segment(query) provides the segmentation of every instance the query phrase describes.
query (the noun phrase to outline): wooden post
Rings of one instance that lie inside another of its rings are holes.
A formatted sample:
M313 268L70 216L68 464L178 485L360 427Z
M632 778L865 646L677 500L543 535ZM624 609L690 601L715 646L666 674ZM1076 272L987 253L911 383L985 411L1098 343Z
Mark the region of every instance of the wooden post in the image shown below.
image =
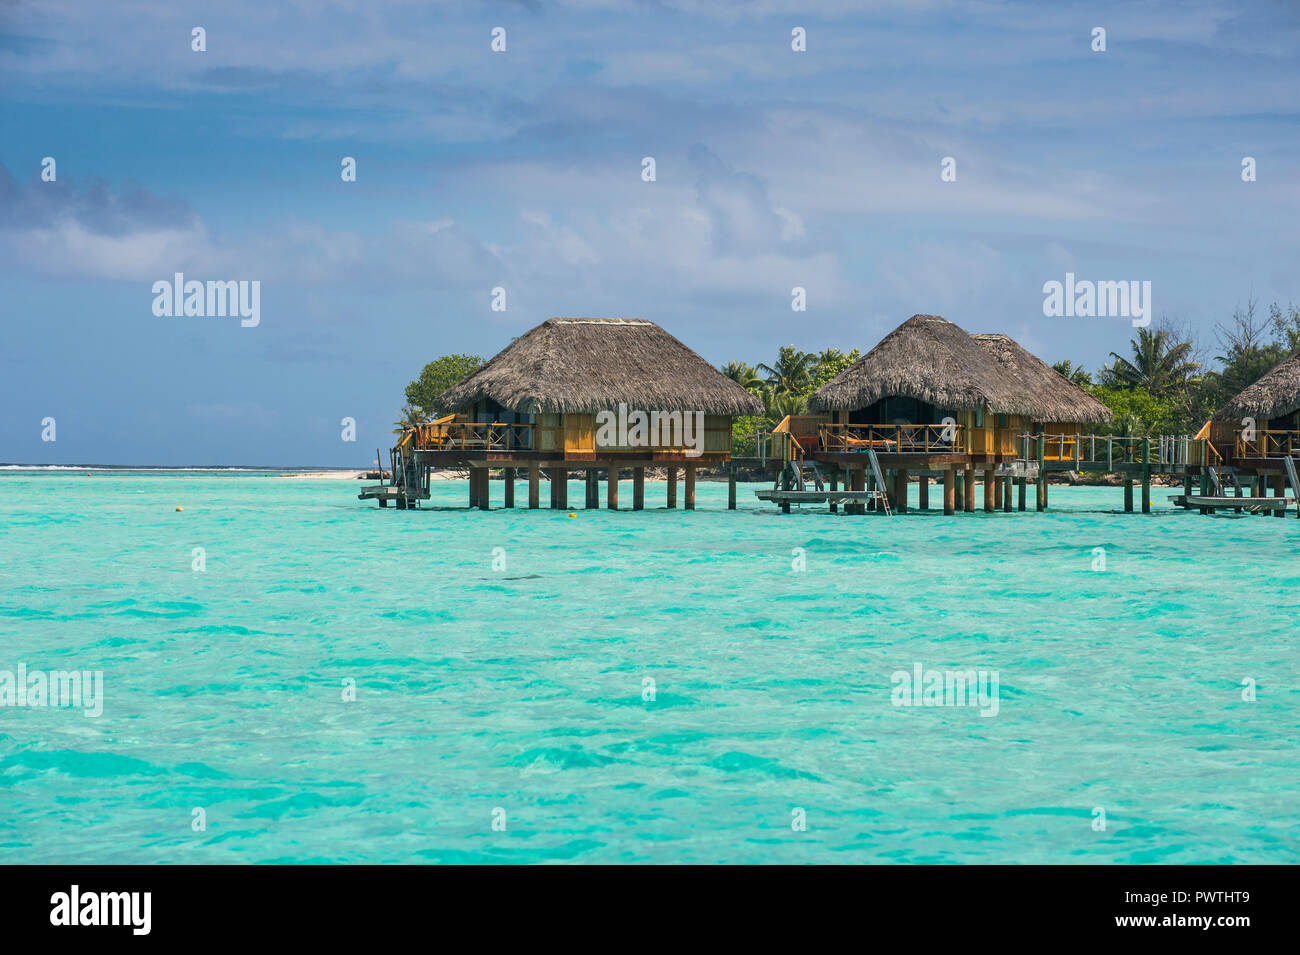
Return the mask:
M974 513L975 509L975 470L973 465L968 465L965 470L964 485L964 511L967 513Z
M1184 498L1183 505L1184 509L1190 508L1187 500L1192 494L1192 478L1189 472L1184 474L1183 484Z
M565 468L552 466L548 471L550 482L550 505L552 509L563 509L567 507L567 472Z
M943 477L943 514L950 516L955 514L956 470L953 466L944 468Z
M585 474L585 506L589 509L599 509L599 471L594 468L587 468Z
M964 511L965 489L965 482L964 471L960 471L960 473L955 466L951 469L954 471L954 483L955 489L954 496L956 509Z
M619 480L620 468L612 466L607 469L606 475L607 487L607 506L609 510L617 510L619 506L618 496L619 492Z
M1133 480L1131 474L1125 473L1123 481L1124 491L1124 511L1128 513L1133 511Z
M894 508L897 513L906 513L908 502L908 469L899 468L894 473Z
M534 464L530 464L528 470L528 509L538 509L540 505L540 496L539 492L540 478L540 467Z
M1142 513L1150 513L1151 507L1150 497L1151 479L1151 466L1150 457L1151 445L1150 438L1144 436L1142 440L1143 460L1142 470L1141 507Z
M677 467L670 465L667 469L666 507L670 509L676 508L677 504L677 487L678 471Z
M996 497L994 473L992 469L985 469L983 472L983 509L985 513L992 513L996 505Z
M865 471L861 468L853 468L848 471L846 483L847 490L858 492L865 490ZM845 509L846 514L860 515L866 513L865 503L860 500L847 502Z
M1047 486L1045 460L1045 435L1040 431L1038 435L1037 450L1039 470L1037 483L1036 510L1040 512L1047 509Z
M645 466L633 467L633 510L644 510Z
M689 464L685 466L686 473L685 482L685 510L695 510L695 494L696 466Z
M1287 481L1285 474L1279 474L1273 478L1274 492L1274 497L1285 498ZM1284 518L1285 512L1284 508L1272 512L1275 517Z
M469 508L474 509L478 507L478 496L477 469L471 468L469 472L468 503ZM398 499L398 505L399 509L405 509L405 499Z
M994 510L1001 510L1003 506L1004 490L1004 479L995 476L993 477L994 487Z
M924 475L919 476L918 491L918 508L924 511L929 509L929 477Z
M733 463L728 465L728 509L735 510L737 505L737 488L736 467Z
M832 493L838 491L838 470L832 469L828 477L829 484L829 488ZM829 503L829 513L838 513L838 502L832 499Z
M516 471L515 467L507 467L503 469L504 487L504 508L515 508L515 493Z
M1017 507L1018 511L1023 512L1027 510L1027 478L1022 476L1017 479Z
M490 509L490 470L486 467L476 469L479 488L478 501L479 509L486 511Z

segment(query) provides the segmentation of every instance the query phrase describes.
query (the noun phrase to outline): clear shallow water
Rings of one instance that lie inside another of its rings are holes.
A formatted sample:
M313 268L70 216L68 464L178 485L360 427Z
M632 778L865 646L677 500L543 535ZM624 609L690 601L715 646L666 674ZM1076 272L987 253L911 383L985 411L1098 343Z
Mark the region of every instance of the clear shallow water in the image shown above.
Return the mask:
M1052 513L885 517L778 513L740 485L740 512L725 511L726 484L700 484L696 513L662 511L663 485L647 485L647 512L466 511L467 482L434 483L434 510L402 512L355 500L357 483L238 475L52 474L0 476L0 669L103 669L106 703L98 720L69 709L0 707L0 862L1035 862L1300 862L1297 620L1300 520L1209 518L1167 510L1165 489L1153 492L1156 515L1120 514L1121 490L1052 488ZM918 662L928 668L993 668L1000 672L1000 711L892 706L890 674ZM791 808L806 810L807 832L791 831ZM1258 681L1258 700L1241 701L1242 678ZM192 571L192 548L205 547L207 572ZM207 831L191 831L192 808L205 808ZM807 572L792 572L792 548L805 549ZM1093 572L1093 547L1105 547L1107 570ZM342 702L342 680L356 680L357 701ZM1107 831L1091 829L1096 806L1107 811ZM507 831L492 831L494 808L506 810ZM656 700L642 702L643 678L656 681ZM496 547L504 548L506 570L492 570Z

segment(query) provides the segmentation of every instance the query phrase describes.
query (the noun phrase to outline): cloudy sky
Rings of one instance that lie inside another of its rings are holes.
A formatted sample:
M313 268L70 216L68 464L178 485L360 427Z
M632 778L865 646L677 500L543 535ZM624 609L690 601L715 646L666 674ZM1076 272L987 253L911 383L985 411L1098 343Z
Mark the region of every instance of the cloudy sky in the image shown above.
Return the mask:
M1155 316L1175 318L1206 337L1246 299L1300 301L1300 3L1288 0L1180 0L1168 2L834 2L818 5L757 2L362 2L0 0L0 462L361 465L385 445L406 384L427 360L451 351L491 355L518 334L552 315L649 317L715 362L769 360L778 346L867 348L914 312L940 313L971 331L1005 331L1050 362L1067 357L1093 369L1134 334L1128 319L1043 317L1043 283L1065 278L1151 281ZM179 271L188 279L261 281L261 324L251 329L228 317L156 317L152 284ZM791 312L792 287L807 289L807 312ZM357 419L357 442L340 440L343 417ZM942 157L956 159L956 182L940 181ZM57 419L57 442L41 442L44 417ZM341 181L344 156L356 158L357 182ZM1257 182L1241 181L1245 156L1256 159ZM506 311L491 310L492 288L506 288ZM793 28L806 30L806 53L790 49ZM205 28L206 52L192 51L192 28ZM491 50L493 28L506 29L506 52ZM642 181L645 156L655 157L657 181ZM1093 52L1093 28L1106 29L1106 52ZM43 158L55 158L56 180L42 181Z

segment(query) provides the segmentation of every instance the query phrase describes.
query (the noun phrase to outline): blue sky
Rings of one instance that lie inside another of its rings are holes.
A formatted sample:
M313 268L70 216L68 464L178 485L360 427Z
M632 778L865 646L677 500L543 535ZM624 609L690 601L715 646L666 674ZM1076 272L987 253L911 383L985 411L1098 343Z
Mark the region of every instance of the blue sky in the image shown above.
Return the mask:
M1300 52L1300 3L1203 0L1145 3L892 2L779 5L762 2L435 4L424 2L0 2L0 462L363 465L388 439L404 386L427 360L448 352L490 354L549 315L649 317L715 362L769 360L779 346L866 348L913 313L940 313L971 331L1005 331L1050 362L1067 357L1094 369L1134 334L1127 319L1043 317L1043 283L1065 277L1151 280L1155 311L1195 330L1213 356L1213 328L1248 298L1300 302ZM243 329L237 319L154 316L152 284L179 271L192 279L261 281L261 324ZM791 287L807 288L807 312L790 311ZM341 157L357 158L357 182L340 180ZM1257 159L1258 181L1241 182L1241 157ZM957 182L940 182L942 157L957 159ZM357 442L341 441L341 418L356 418ZM807 30L807 52L790 50L793 27ZM656 158L657 181L641 181L642 157ZM507 289L507 311L490 310L493 287ZM205 28L207 52L191 51L192 27ZM57 419L57 442L41 441L44 417ZM506 28L506 52L489 49L495 26ZM57 181L40 180L45 156L56 158ZM1091 50L1095 26L1106 28L1107 52Z

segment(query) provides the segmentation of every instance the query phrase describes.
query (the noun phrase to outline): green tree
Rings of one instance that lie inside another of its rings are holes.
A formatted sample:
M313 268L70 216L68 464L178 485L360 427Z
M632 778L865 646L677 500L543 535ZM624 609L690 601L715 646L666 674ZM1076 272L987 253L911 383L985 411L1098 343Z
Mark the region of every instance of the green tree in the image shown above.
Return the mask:
M405 395L407 404L420 412L428 419L439 417L441 409L437 407L437 400L444 392L470 375L485 363L480 356L453 354L438 358L424 366L418 378L406 386Z
M859 349L855 348L847 354L837 348L831 348L823 351L815 356L815 364L812 374L812 380L809 391L814 391L830 381L854 364L861 357Z
M1086 387L1093 384L1092 376L1081 366L1076 366L1068 359L1053 363L1052 368L1072 383L1080 387Z
M757 370L767 374L767 382L778 395L806 393L812 379L811 372L815 357L790 345L780 347L775 365L758 364Z
M1168 326L1162 325L1155 328L1138 328L1138 338L1131 340L1132 358L1126 358L1115 352L1110 353L1115 363L1102 369L1102 384L1131 388L1141 388L1160 398L1185 387L1194 379L1202 365L1192 359L1194 342L1180 337Z
M743 362L737 361L732 361L723 366L721 370L724 375L748 390L752 391L760 387L763 383L762 379L758 376L754 368Z
M393 423L393 434L402 434L411 429L427 422L430 418L422 410L407 404L401 410L399 419Z

